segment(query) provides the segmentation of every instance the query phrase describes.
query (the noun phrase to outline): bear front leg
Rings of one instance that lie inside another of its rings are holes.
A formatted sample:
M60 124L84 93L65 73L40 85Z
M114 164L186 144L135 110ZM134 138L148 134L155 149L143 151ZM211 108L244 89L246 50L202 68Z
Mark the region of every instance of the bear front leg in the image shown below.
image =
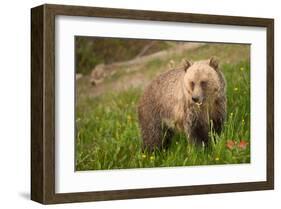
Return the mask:
M199 121L194 121L194 122L187 126L186 129L186 133L189 138L190 142L198 146L202 146L203 144L207 146L209 141L209 128L207 123L203 123Z
M173 136L174 136L174 130L165 125L163 125L162 130L162 148L166 149L171 145Z
M213 131L218 134L220 134L222 130L223 124L224 123L222 119L218 118L212 120L213 122Z
M224 98L220 98L215 102L216 108L212 116L213 126L213 130L218 134L220 134L222 130L226 115L226 99Z

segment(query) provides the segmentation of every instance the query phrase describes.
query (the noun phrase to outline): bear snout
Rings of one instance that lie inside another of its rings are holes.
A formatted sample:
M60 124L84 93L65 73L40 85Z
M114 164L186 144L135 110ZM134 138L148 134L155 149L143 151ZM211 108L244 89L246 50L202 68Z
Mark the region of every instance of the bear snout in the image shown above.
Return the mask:
M204 99L203 96L193 95L192 97L192 101L197 104L201 104L200 105L202 104Z
M199 97L197 96L192 96L193 103L194 102L196 103L199 102Z

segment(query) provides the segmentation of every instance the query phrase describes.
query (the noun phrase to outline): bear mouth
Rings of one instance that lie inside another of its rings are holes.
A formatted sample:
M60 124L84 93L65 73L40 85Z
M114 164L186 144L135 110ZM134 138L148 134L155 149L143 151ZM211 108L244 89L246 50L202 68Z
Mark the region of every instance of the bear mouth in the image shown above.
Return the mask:
M195 104L199 107L204 103L202 102L196 102Z

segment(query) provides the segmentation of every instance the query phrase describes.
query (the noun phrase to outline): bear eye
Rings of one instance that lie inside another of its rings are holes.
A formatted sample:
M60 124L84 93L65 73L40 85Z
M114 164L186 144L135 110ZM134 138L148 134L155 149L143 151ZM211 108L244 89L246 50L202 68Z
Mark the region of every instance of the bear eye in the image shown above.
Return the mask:
M192 81L191 80L190 85L191 89L193 90L195 85L196 84Z
M201 81L200 84L202 88L205 88L207 85L207 81Z

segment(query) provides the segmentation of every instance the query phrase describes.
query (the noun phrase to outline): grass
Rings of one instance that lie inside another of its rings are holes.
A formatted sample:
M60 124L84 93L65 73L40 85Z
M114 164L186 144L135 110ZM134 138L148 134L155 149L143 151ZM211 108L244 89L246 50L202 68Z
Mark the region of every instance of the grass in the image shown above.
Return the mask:
M76 141L76 170L99 170L106 169L139 168L179 166L208 165L217 164L226 164L249 163L250 158L250 67L248 60L233 63L224 62L222 69L227 81L227 88L228 112L226 121L223 130L216 143L212 139L211 149L200 148L196 147L189 143L184 134L179 133L174 137L170 149L159 151L153 153L141 152L141 139L136 110L138 100L142 93L142 88L132 88L126 91L116 92L112 91L94 98L90 97L85 97L78 101L76 108L76 128L77 132ZM156 69L162 64L156 61L148 67ZM211 49L203 48L205 51ZM210 134L213 139L213 133Z
M225 63L228 64L233 63L237 63L243 59L247 58L249 55L250 49L248 45L243 45L223 44L208 44L191 51L187 50L180 55L176 55L170 54L172 55L168 59L164 61L157 59L151 61L146 64L144 73L150 78L152 78L156 75L162 72L167 70L168 63L172 60L176 63L180 63L183 58L187 58L192 61L197 60L201 60L208 59L213 56L215 55L220 58L219 59L221 63Z

